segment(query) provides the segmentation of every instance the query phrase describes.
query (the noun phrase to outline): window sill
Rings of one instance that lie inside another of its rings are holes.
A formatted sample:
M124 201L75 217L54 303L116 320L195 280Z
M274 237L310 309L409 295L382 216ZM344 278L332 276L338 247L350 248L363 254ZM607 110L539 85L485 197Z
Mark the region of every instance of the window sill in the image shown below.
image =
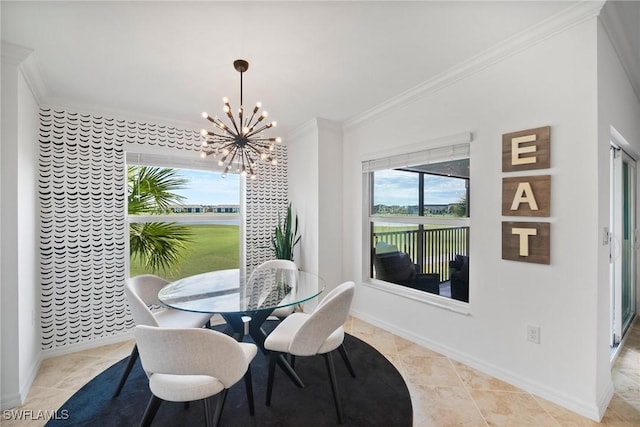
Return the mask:
M369 279L362 282L366 286L416 301L467 316L471 315L469 308L469 304L464 302L444 297L426 292L395 284L374 279Z

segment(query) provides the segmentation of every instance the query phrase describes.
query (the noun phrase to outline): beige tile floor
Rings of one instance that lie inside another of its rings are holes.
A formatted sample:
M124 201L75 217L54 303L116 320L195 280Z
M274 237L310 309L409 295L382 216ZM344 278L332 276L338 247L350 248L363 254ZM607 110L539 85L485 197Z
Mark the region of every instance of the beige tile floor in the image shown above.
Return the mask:
M626 343L615 364L613 375L616 392L601 423L596 423L545 400L411 342L355 318L350 318L345 326L347 332L367 342L383 354L395 365L406 381L410 392L414 411L414 426L533 426L537 427L558 426L640 426L640 321L630 330ZM133 344L129 341L44 360L24 406L19 408L35 414L44 410L55 410L78 389L107 367L128 355ZM0 421L3 427L32 427L45 425L44 420L26 421L7 420L4 416Z

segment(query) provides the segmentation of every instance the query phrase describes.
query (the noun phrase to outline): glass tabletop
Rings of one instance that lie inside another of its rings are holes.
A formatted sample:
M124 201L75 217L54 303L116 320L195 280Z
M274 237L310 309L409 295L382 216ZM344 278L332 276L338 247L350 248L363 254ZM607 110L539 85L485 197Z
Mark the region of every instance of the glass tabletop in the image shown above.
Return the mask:
M251 275L245 282L241 281L239 269L233 269L210 272L192 276L178 280L167 285L159 292L158 297L162 303L172 308L188 311L208 313L245 313L261 310L271 310L304 302L316 297L324 290L325 285L323 280L317 275L302 271L275 269L263 269Z

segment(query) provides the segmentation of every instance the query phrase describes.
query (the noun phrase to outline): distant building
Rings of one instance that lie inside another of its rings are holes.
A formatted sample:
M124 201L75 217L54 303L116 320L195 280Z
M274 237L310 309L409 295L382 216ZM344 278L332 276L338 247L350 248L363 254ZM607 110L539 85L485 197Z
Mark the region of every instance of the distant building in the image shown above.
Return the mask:
M210 207L211 211L209 212L220 213L240 213L240 209L239 205L215 205L217 206L212 206Z
M174 213L183 214L194 214L215 213L236 214L240 213L240 205L169 205L169 210Z
M424 206L425 214L439 215L443 215L449 213L450 213L450 209L449 205L443 204L434 204L432 205L426 205Z

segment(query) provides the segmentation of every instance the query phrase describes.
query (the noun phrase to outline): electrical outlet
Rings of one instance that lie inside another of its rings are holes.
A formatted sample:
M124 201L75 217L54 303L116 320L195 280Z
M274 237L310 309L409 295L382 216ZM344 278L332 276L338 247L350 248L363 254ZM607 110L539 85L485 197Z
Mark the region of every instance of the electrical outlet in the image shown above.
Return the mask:
M539 344L540 342L540 326L528 325L527 328L527 340L534 343Z

